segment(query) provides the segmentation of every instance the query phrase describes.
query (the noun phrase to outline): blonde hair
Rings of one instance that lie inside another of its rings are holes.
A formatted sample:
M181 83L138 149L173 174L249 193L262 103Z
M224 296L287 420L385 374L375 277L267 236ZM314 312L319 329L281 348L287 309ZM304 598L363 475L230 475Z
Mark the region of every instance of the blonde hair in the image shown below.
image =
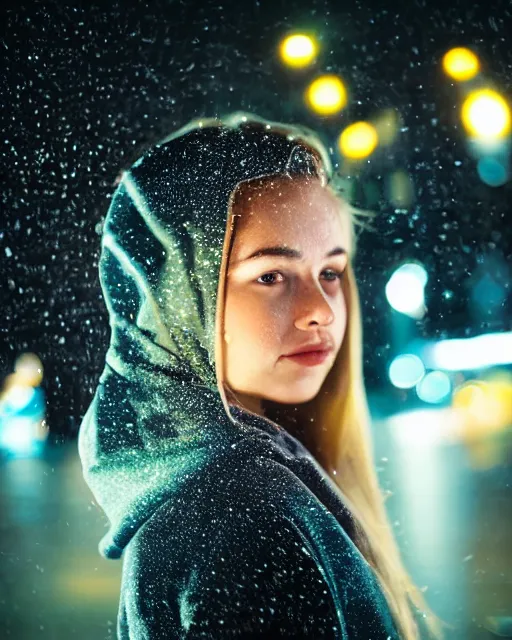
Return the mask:
M348 225L349 241L349 259L343 284L343 289L347 306L347 327L343 342L336 359L317 396L309 402L297 406L294 415L301 425L308 425L304 443L339 489L344 503L350 510L356 523L356 534L354 542L374 572L380 584L400 633L405 640L417 640L420 636L414 616L414 606L423 614L426 626L435 638L442 638L441 625L449 626L434 615L426 603L421 591L414 583L404 567L384 506L384 497L379 485L374 461L369 412L363 377L362 354L362 325L358 289L350 262L355 253L356 238L355 233L356 216L366 214L350 206L342 196L339 187L332 181L327 185L340 201L340 211ZM244 185L264 185L269 180L275 180L277 176L267 176L247 181L231 194L218 291L216 338L216 365L218 386L226 411L230 415L228 397L237 404L236 393L228 386L224 376L223 337L227 266L233 243L236 218L233 214L237 194ZM270 411L265 417L272 420ZM310 139L304 146L311 147ZM284 420L276 423L283 427Z

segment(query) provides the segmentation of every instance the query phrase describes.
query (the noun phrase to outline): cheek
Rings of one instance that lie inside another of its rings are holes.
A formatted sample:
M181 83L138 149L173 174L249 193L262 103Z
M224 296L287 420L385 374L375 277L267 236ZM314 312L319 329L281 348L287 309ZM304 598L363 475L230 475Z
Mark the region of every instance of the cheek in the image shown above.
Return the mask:
M250 297L234 290L228 294L226 301L225 314L225 332L230 335L232 339L237 338L245 341L248 334L251 334L258 325L259 315L259 311L258 307Z
M252 348L263 348L270 346L276 342L277 324L279 320L271 306L265 303L265 300L260 297L245 294L240 296L235 292L228 296L226 303L225 318L225 332L229 337L229 343L235 348L242 345L245 350Z

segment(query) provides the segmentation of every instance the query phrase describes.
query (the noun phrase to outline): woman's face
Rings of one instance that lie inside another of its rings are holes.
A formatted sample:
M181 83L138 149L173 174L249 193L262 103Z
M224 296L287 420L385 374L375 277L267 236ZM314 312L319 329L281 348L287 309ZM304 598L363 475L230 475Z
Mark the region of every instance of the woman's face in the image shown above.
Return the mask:
M245 185L236 201L233 213L236 217L235 236L228 267L224 335L226 376L228 384L237 394L243 405L261 415L261 399L284 404L297 404L309 401L317 395L336 358L344 337L347 319L346 306L341 283L347 262L347 237L339 200L315 178L280 178L258 187ZM307 344L325 342L332 348L325 360L313 366L285 357ZM254 255L263 249L282 247L294 255Z

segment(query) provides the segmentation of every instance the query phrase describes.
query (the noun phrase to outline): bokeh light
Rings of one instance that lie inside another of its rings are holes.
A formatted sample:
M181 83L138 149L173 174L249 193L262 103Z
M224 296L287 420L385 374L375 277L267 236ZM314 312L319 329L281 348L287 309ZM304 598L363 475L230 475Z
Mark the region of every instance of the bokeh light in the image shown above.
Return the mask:
M417 318L422 316L424 312L424 289L428 279L428 275L424 267L416 263L406 263L397 269L393 274L386 285L385 291L388 302L395 310L406 315Z
M375 149L379 141L377 132L374 126L364 121L360 121L349 126L341 133L338 143L341 154L346 157L352 159L363 159L370 155Z
M472 466L482 469L489 469L506 461L507 449L501 446L503 434L509 432L512 425L512 376L505 372L499 372L484 380L473 379L466 382L457 388L453 394L452 407L459 426L458 432L460 441L466 445Z
M471 79L479 72L480 68L479 60L475 53L468 49L463 47L459 47L449 50L444 56L442 62L443 68L446 74L458 81L466 81Z
M342 80L337 75L323 75L312 82L308 87L305 94L307 103L312 110L321 115L332 115L339 112L347 103L347 90Z
M416 386L416 391L419 398L425 402L436 404L441 402L449 396L452 387L450 379L447 374L441 371L431 371L424 376Z
M503 158L488 156L484 156L477 161L477 171L480 178L484 183L490 186L495 187L501 186L507 182L509 178L508 162Z
M29 405L35 395L35 389L30 386L12 385L2 398L3 410L10 411L13 413L19 412Z
M430 367L447 371L477 370L500 365L507 365L512 363L512 332L502 332L500 333L484 334L474 337L442 340L428 346L425 350L423 357Z
M411 354L403 354L395 358L390 365L388 371L388 375L390 380L395 387L404 389L411 388L418 384L425 374L425 368L423 362L418 356Z
M0 392L0 451L4 454L15 457L34 456L39 455L48 436L45 419L45 394L40 385L43 379L43 364L36 354L28 352L20 355L15 361L14 372L5 377Z
M403 170L396 170L387 177L387 196L390 203L397 208L407 208L412 205L414 198L414 190L412 182L408 173Z
M481 89L470 93L463 103L461 115L463 124L468 133L478 139L487 140L493 140L502 138L508 134L510 130L510 123L511 119L510 108L505 100L498 92L491 89Z
M473 287L471 293L471 301L484 312L491 312L495 311L499 312L500 308L505 305L508 295L508 282L499 282L487 272L482 274Z
M300 68L310 65L317 56L318 46L314 39L307 35L303 34L294 34L285 38L282 42L279 49L282 61L288 66Z
M9 421L5 421L0 432L0 448L10 452L19 457L29 456L38 452L39 441L35 438L36 432L36 424L30 416L13 416Z
M374 119L372 119L373 124L377 132L379 144L382 146L386 146L392 144L395 140L399 131L401 121L401 117L396 109L385 109Z
M15 375L18 383L34 387L40 386L43 378L43 366L41 361L37 355L33 353L27 352L18 357L15 363Z
M452 406L463 414L466 425L473 428L500 429L508 427L512 421L512 383L505 379L496 378L488 380L470 380L456 389L453 395Z

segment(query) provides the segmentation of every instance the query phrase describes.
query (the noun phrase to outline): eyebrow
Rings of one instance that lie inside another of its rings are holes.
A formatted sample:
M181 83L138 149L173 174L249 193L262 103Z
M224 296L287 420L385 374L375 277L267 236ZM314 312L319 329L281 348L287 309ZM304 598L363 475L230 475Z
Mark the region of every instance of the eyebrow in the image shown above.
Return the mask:
M290 259L300 259L304 256L300 251L284 246L275 246L259 249L257 250L247 257L239 261L240 263L266 256L273 256L284 257ZM336 247L326 254L326 258L338 255L346 255L346 250L340 247Z

